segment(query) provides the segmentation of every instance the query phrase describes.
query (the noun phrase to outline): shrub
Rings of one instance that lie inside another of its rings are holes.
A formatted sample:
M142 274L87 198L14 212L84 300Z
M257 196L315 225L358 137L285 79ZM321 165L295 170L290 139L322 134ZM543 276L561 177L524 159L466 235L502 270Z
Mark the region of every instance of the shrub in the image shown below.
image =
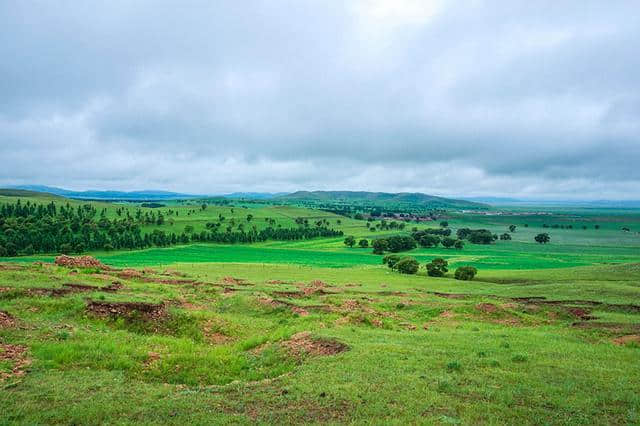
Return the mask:
M396 263L395 267L400 273L407 274L416 274L419 268L419 263L415 258L411 257L404 257Z
M508 233L504 233L500 235L500 240L511 240L512 238L510 234Z
M427 270L428 275L434 277L440 277L444 276L447 271L448 273L448 263L445 259L441 258L436 258L431 262L426 264L425 266Z
M460 280L472 280L475 276L477 274L477 270L475 267L469 266L462 266L457 268L454 274L455 279Z
M367 248L369 245L369 243L367 239L361 239L358 244L362 248Z

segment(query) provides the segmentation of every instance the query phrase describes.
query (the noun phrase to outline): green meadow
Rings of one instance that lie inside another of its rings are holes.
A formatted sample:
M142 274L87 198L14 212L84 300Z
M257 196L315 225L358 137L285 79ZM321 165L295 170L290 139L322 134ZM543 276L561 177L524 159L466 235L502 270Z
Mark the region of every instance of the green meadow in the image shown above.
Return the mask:
M450 228L485 228L499 234L516 224L512 239L487 245L465 244L463 249L419 248L400 254L414 257L421 265L416 275L406 275L390 270L370 248L345 247L342 237L240 244L195 243L145 249L89 252L107 267L54 266L55 252L0 260L0 424L314 424L323 423L390 424L640 424L640 244L638 211L573 209L497 209L498 214L453 211L442 214ZM328 221L331 227L368 240L439 226L437 222L408 223L404 229L369 230L364 221L314 209L266 205L209 206L169 204L159 210L174 209L173 222L147 228L181 231L188 225L199 231L220 217L260 228L271 219L283 227L297 226L296 218ZM450 262L445 277L428 277L424 265L438 256ZM452 272L464 265L476 266L479 274L471 281L455 280ZM137 210L132 204L92 203L116 218L118 209ZM549 232L552 242L538 245L532 238L539 232Z

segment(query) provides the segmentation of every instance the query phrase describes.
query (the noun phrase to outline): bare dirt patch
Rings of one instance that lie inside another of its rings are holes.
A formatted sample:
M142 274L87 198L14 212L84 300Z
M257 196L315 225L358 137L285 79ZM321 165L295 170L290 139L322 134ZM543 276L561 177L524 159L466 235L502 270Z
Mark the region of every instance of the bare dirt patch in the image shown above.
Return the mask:
M206 341L212 344L216 345L220 345L228 343L233 340L232 338L222 333L217 329L216 324L212 321L207 321L203 327L203 333Z
M496 305L489 303L481 303L477 305L476 304L475 308L480 311L484 313L494 313L498 311L499 309Z
M160 354L161 353L149 351L147 355L147 359L144 361L143 366L144 369L148 369L152 368L154 364L158 362L161 358Z
M24 267L20 265L8 264L0 264L0 270L4 270L19 271L25 269Z
M0 311L0 329L5 328L10 328L15 326L16 325L16 321L14 317L8 313L4 311Z
M640 346L640 335L626 335L613 339L612 342L617 345L625 345L631 343L639 344Z
M0 344L0 361L12 363L11 371L0 371L0 382L1 382L12 377L23 377L26 373L25 369L31 364L31 360L27 356L27 347L22 345Z
M446 310L439 315L440 318L450 319L455 317L455 315L452 311Z
M143 273L137 270L133 269L125 269L117 273L117 276L122 279L124 279L143 278Z
M350 349L347 345L334 339L318 338L313 338L310 332L306 331L295 334L288 340L280 343L293 357L300 358L306 355L311 356L326 356L335 355Z
M245 279L236 278L229 276L224 276L221 281L223 284L232 285L251 285L247 283Z
M73 268L98 268L104 270L109 270L110 268L102 263L97 259L91 256L72 256L62 255L56 257L54 261L55 265Z
M95 315L103 317L131 317L136 315L140 315L147 320L163 320L167 315L166 309L163 303L158 304L142 302L115 302L93 301L87 301L87 311Z
M305 309L300 307L294 306L290 308L292 312L299 315L300 316L308 316L309 314L309 312Z

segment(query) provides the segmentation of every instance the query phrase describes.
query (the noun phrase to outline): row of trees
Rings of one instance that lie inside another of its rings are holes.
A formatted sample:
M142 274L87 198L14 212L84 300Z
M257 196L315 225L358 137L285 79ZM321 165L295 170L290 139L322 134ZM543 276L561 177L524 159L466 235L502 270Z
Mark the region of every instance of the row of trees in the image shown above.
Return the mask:
M99 213L92 204L87 204L75 207L68 205L23 203L19 200L14 203L4 203L0 205L0 256L30 255L37 253L80 253L90 250L138 249L156 246L161 247L192 242L246 243L270 240L299 240L320 237L332 237L343 236L342 232L324 226L289 228L274 228L270 226L259 231L255 228L248 231L220 231L216 226L198 233L191 228L179 234L156 229L151 232L143 233L138 219L124 212L119 218L108 219L103 211Z
M416 274L419 270L420 264L415 258L408 256L402 256L395 254L391 254L383 257L383 264L385 264L391 269L400 273L407 274ZM444 277L448 271L448 262L442 258L436 258L424 265L428 275L434 277ZM470 266L459 266L454 273L454 278L460 280L472 280L477 273L477 268Z

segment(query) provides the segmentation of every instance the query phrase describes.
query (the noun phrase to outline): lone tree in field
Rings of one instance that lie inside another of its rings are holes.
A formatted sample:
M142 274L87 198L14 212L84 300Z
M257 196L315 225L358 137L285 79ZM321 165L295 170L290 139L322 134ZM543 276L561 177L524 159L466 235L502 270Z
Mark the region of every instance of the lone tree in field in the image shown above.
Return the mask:
M361 239L358 244L362 248L367 248L369 245L369 243L367 239Z
M550 242L550 237L548 233L541 233L537 235L534 237L535 241L541 244L545 244L549 242Z
M436 258L431 262L426 264L425 266L427 270L428 275L434 277L440 277L444 276L447 271L448 273L448 263L445 259L441 258Z
M354 236L347 236L344 240L344 244L349 247L353 247L355 245L356 241Z
M509 227L509 231L513 233L514 232L515 232L517 227L515 226L517 225L510 225Z
M500 235L500 240L511 240L512 238L510 234L508 233L504 233Z
M461 240L456 240L454 246L454 248L459 250L463 248L464 246L464 242Z
M395 265L395 269L399 272L405 274L416 274L419 268L419 263L415 258L411 257L404 257L398 261Z
M440 224L441 227L444 228L448 227L449 226L448 221L441 221Z
M458 268L457 268L454 274L454 278L458 280L472 280L475 276L477 274L477 270L475 267L469 266L462 266Z

